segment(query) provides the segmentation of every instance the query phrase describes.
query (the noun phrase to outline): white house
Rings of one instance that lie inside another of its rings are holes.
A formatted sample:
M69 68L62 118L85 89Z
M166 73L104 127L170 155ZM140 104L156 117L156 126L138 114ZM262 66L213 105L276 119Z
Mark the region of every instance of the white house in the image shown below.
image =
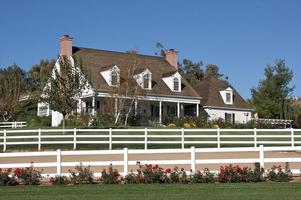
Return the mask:
M251 113L252 109L246 102L239 94L227 81L218 79L213 77L206 77L201 82L197 84L194 88L198 94L202 97L202 105L211 120L219 119L220 118L226 121L233 122L241 123L245 123L251 120Z
M135 97L134 112L144 116L148 116L154 121L161 123L163 119L167 117L194 116L198 116L200 108L201 98L183 77L178 73L178 66L177 51L172 49L167 51L165 57L154 56L135 54L135 63L137 66L132 80L136 82L142 92L140 96ZM107 112L105 109L105 99L115 103L113 110L109 111L116 114L118 107L117 98L126 98L114 93L122 84L125 84L126 73L128 69L129 53L101 50L88 48L76 47L72 45L73 38L68 35L64 35L60 40L60 55L64 55L70 58L75 57L80 58L84 66L90 74L88 78L91 84L91 89L87 89L78 100L78 107L76 111L77 114L86 113ZM52 115L52 126L57 126L61 123L62 117L60 113L52 111L47 104L38 103L38 116L47 116ZM59 67L59 62L57 62L55 67Z

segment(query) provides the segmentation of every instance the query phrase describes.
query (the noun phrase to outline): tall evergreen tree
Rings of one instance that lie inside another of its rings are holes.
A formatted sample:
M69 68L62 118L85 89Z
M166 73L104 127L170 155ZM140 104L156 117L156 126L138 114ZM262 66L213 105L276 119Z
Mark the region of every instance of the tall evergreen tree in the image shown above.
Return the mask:
M86 72L82 64L79 59L75 58L73 64L71 60L64 56L59 58L59 68L54 68L54 73L50 77L46 86L45 92L42 96L42 101L48 103L51 109L58 112L62 113L63 117L63 127L65 127L65 120L71 113L77 109L77 103L78 97L80 97L84 89L88 87L87 80L84 75Z
M293 117L293 113L292 113L294 109L291 103L292 95L294 88L289 85L293 77L293 71L286 66L285 61L286 60L280 59L275 60L275 65L267 65L264 71L265 79L260 81L258 88L251 88L252 99L252 103L254 107L256 112L258 112L259 116L263 118L271 118L288 119Z

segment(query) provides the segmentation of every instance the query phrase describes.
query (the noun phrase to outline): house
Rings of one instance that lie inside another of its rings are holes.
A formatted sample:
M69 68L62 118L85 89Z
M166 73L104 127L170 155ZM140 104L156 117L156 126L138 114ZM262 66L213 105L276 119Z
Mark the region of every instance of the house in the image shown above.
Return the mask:
M226 80L222 80L212 77L206 77L200 82L194 86L195 91L202 97L202 105L204 109L207 113L210 120L215 120L220 118L226 121L233 122L241 123L245 123L251 120L251 113L252 109L247 103L239 94Z
M118 105L117 98L135 98L134 109L134 113L149 117L154 121L161 123L163 119L168 117L193 116L199 116L201 98L193 88L178 72L178 59L177 51L172 49L165 52L167 56L163 57L135 54L134 58L129 59L132 54L125 52L118 52L79 47L73 46L73 37L66 35L60 38L60 55L72 59L72 57L79 57L90 75L88 78L91 84L91 88L84 91L78 101L77 114L86 113L90 113L94 116L96 112L104 112L106 99L115 103L111 112L117 114ZM134 75L131 79L139 86L141 93L134 97L130 97L121 95L116 90L125 83L127 69L129 60L132 62L134 59L136 66ZM52 126L58 126L62 120L62 116L59 112L52 111L48 104L42 103L38 103L38 116L52 116ZM55 67L59 67L58 60Z

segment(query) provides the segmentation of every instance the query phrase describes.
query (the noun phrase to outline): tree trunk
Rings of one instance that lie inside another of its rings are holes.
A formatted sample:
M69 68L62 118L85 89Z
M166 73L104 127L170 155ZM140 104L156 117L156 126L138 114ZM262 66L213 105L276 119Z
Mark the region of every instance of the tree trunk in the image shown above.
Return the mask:
M63 135L65 135L65 116L67 116L63 114Z

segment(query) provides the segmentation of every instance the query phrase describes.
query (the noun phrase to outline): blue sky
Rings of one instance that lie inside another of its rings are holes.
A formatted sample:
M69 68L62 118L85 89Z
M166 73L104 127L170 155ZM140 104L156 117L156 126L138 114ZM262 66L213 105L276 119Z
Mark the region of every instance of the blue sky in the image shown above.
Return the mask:
M276 58L284 58L287 64L294 72L295 95L301 96L301 1L297 0L211 0L180 1L172 0L156 0L148 1L136 0L120 1L114 0L106 1L78 0L74 1L60 0L45 1L33 0L22 1L10 0L0 0L0 67L5 67L14 63L26 69L44 58L56 58L59 50L59 37L64 34L71 34L74 38L74 45L108 50L125 51L131 49L138 49L140 53L153 55L157 51L155 47L156 41L164 44L166 48L174 48L179 51L180 59L188 58L194 61L202 60L206 64L217 64L220 68L221 72L228 76L231 84L246 98L250 97L250 88L258 85L259 80L263 78L263 71L266 64L273 64Z

